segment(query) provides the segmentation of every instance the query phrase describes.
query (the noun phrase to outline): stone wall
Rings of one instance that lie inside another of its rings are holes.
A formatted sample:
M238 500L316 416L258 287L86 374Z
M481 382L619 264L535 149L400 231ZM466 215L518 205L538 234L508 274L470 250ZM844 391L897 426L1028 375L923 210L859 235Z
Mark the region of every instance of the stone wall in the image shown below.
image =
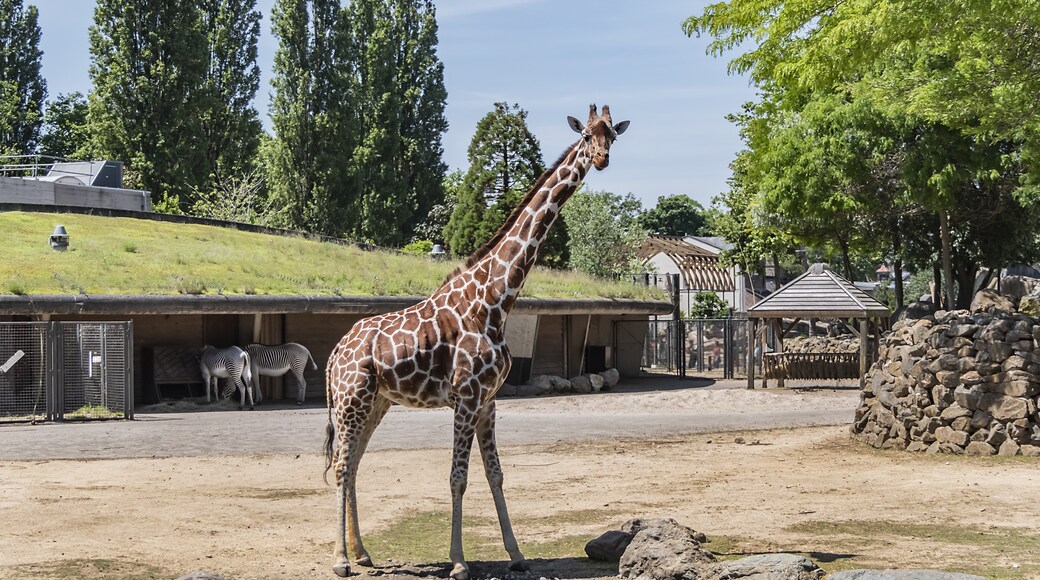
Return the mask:
M922 319L896 321L891 332L883 338L878 359L870 369L851 431L854 436L875 447L942 453L981 455L1040 455L1040 418L1037 411L1040 388L1040 320L1028 315L989 308L987 312L941 311Z

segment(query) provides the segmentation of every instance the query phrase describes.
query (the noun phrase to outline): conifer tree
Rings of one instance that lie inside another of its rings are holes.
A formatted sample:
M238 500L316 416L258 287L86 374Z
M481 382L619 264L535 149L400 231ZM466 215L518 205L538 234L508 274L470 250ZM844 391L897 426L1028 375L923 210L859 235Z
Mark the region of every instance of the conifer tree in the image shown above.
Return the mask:
M538 140L529 130L526 123L527 113L516 104L494 103L494 109L481 119L468 149L469 166L460 189L456 206L444 235L454 255L468 255L491 237L544 169Z
M47 94L46 82L41 75L42 52L39 47L41 32L38 22L38 12L35 6L24 7L22 0L0 0L0 153L21 154L33 154L39 142L42 122L42 110Z

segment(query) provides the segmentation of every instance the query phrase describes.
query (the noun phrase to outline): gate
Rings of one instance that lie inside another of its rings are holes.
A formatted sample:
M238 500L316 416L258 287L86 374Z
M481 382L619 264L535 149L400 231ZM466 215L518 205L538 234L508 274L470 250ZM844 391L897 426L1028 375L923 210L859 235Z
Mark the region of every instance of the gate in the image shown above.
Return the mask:
M680 376L686 376L691 372L711 377L734 378L747 376L747 335L749 324L747 319L739 318L709 319L651 320L644 344L642 367L652 370L673 372Z
M0 323L0 422L79 419L133 418L132 321L120 322L24 322Z

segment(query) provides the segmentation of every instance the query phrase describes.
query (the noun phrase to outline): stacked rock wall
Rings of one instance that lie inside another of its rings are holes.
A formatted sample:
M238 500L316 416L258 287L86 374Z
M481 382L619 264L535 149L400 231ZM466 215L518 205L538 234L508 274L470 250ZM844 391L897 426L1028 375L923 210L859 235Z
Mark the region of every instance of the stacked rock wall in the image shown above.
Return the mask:
M883 338L878 361L870 368L852 429L853 435L875 447L977 455L1040 455L1040 419L1037 412L1040 390L1040 321L1026 314L995 311L990 312L940 311L926 318L896 322L891 333Z

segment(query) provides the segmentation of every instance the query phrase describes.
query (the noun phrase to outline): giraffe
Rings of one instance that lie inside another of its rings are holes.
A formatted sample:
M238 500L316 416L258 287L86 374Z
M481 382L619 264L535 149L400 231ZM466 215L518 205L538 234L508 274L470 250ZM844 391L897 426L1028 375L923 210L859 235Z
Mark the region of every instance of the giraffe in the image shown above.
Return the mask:
M502 490L503 477L495 440L495 396L509 371L511 360L505 341L503 325L535 261L538 249L564 204L581 183L592 166L601 171L609 165L609 150L616 137L627 129L629 120L613 125L607 105L600 114L593 103L586 125L570 116L567 124L582 137L562 154L555 164L542 174L495 235L456 269L430 297L405 309L360 320L344 336L331 353L326 370L329 416L325 439L326 475L331 468L336 478L338 519L335 539L333 572L342 577L350 574L347 545L360 566L372 566L372 559L363 546L358 525L356 483L359 463L372 434L393 403L420 408L451 407L454 413L452 466L449 481L452 503L450 542L451 577L460 580L470 578L462 547L462 499L467 486L471 446L476 436L512 571L529 569L515 539Z

